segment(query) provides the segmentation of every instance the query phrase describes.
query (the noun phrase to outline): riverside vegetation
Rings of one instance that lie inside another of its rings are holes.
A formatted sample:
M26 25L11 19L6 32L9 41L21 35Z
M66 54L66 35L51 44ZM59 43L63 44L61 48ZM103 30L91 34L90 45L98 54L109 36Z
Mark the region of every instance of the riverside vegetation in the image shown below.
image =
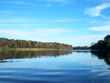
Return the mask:
M96 43L91 46L90 49L93 50L109 50L110 52L110 35L108 35L103 39L105 40L100 40Z
M8 49L12 50L16 50L20 51L21 50L25 51L28 50L26 51L30 50L28 51L32 50L30 51L39 50L55 50L58 49L56 50L63 49L72 49L73 48L72 45L64 44L55 42L51 43L53 42L42 42L38 41L40 42L36 41L32 41L20 40L9 39L5 38L0 38L0 49L3 50L10 50Z
M110 51L110 35L106 35L108 36L104 37L104 40L100 40L96 43L92 44L89 48L89 46L78 46L72 48L74 49L84 50L82 49L86 50L90 50L88 49L95 50L101 51L99 50L103 51L101 50L106 51Z

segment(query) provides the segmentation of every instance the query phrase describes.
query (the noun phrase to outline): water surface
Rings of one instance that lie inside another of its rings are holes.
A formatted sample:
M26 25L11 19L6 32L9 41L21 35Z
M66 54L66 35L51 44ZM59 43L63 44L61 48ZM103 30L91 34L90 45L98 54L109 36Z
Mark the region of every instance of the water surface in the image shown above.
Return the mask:
M109 68L110 60L110 53L108 52L98 52L82 51L78 51L67 50L63 51L32 51L23 52L21 51L8 51L6 52L0 51L0 83L25 83L23 82L30 83L110 83L110 66Z

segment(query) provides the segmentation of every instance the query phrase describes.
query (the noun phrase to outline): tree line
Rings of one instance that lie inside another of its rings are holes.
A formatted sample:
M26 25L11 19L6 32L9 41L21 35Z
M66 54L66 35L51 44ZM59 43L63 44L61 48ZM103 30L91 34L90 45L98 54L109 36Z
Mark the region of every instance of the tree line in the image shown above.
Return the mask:
M91 46L90 49L95 50L110 50L110 35L106 35L108 36L104 37L104 40L100 40L96 43Z
M17 40L4 38L0 38L0 48L46 48L59 49L72 49L72 45L64 44L55 42L51 43L53 42L42 42L38 41L40 42L36 41L32 41L28 40L30 41L22 40Z
M90 47L88 46L77 46L73 47L73 49L90 49Z

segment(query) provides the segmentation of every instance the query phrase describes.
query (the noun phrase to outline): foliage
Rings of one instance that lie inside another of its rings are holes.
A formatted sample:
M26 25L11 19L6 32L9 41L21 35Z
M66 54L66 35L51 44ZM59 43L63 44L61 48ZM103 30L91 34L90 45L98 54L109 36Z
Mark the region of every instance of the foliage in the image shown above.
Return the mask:
M5 51L6 51L10 48L7 46L6 46L1 49Z
M96 43L91 46L90 49L95 50L110 50L110 35L108 35L103 39L105 40L100 40Z
M59 49L72 49L72 45L64 44L59 43L55 42L51 43L53 42L41 42L33 41L19 40L10 39L4 38L0 38L0 48L5 48L3 47L8 48L46 48Z

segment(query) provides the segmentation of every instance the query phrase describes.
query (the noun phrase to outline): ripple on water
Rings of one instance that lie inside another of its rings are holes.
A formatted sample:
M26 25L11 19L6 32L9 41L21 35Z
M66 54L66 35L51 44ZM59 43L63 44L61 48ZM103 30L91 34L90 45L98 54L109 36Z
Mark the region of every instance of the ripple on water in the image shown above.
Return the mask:
M42 69L26 68L21 69L23 68L10 68L8 69L2 69L0 72L0 81L3 82L7 82L5 83L10 82L14 82L18 83L16 82L20 83L19 82L21 83L26 82L30 83L31 82L40 82L38 83L42 82L40 83L46 82L44 83L49 83L53 82L51 83L58 82L66 83L68 82L72 83L73 81L77 83L82 83L83 80L84 82L88 80L90 83L91 83L95 82L93 80L96 79L93 75L91 75L90 70L54 70ZM90 75L91 77L87 77ZM91 79L93 79L92 82ZM87 79L84 79L85 78Z

